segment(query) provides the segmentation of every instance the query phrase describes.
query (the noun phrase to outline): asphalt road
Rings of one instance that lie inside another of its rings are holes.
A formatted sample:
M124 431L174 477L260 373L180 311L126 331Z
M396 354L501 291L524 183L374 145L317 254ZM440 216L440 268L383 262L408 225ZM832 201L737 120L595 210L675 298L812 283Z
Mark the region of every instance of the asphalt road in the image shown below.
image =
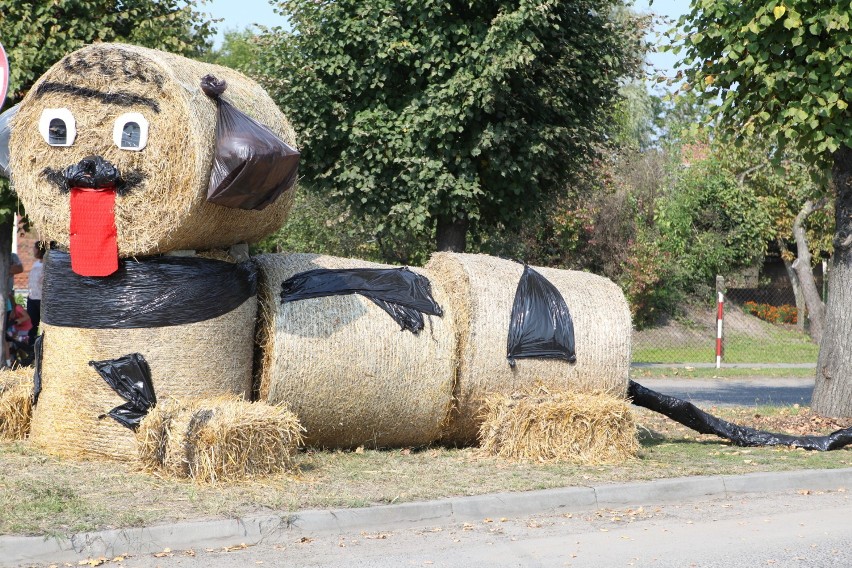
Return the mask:
M796 404L810 405L814 384L814 378L765 378L743 379L713 379L639 378L634 381L655 391L691 402L699 407L711 405L734 405L751 406L770 405L780 406Z
M852 514L852 502L845 491L820 492L801 490L728 499L701 500L675 505L615 509L513 518L483 519L470 523L380 532L354 532L315 537L307 536L242 548L181 551L176 550L106 562L106 567L147 568L262 566L350 568L445 567L630 567L696 568L779 567L852 567L852 533L847 522Z

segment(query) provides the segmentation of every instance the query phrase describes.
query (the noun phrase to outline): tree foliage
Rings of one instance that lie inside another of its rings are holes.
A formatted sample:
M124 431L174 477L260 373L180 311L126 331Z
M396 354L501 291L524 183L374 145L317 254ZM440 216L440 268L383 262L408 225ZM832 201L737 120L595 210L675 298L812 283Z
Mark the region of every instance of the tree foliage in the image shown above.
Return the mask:
M26 0L0 0L0 37L7 52L10 65L10 104L18 102L37 78L64 55L93 42L122 42L160 49L191 57L199 57L210 47L210 38L214 32L211 21L195 9L197 2L193 0L52 0L48 2L33 2Z
M848 0L833 2L818 0L766 0L735 3L712 0L693 0L690 12L679 21L681 34L673 38L684 43L685 63L689 64L687 89L695 89L708 102L720 100L715 112L742 135L759 134L774 140L779 148L794 144L809 162L826 165L835 151L842 146L852 147L852 113L849 109L852 93L852 34L850 30L852 3Z
M489 226L515 223L530 209L563 188L568 178L586 163L606 134L608 110L618 97L619 80L638 73L643 55L643 22L620 9L621 0L424 0L419 2L339 0L335 1L281 0L279 9L291 19L292 31L277 30L269 36L261 65L272 91L302 135L303 173L317 190L345 200L357 214L374 222L377 232L429 236L453 224Z

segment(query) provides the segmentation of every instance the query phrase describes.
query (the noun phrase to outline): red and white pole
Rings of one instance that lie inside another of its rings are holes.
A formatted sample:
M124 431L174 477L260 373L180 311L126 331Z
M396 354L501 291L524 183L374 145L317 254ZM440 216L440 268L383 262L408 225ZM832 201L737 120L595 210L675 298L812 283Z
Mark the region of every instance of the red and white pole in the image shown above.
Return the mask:
M721 368L722 350L723 324L723 313L724 295L721 291L717 293L717 325L716 348L716 368Z

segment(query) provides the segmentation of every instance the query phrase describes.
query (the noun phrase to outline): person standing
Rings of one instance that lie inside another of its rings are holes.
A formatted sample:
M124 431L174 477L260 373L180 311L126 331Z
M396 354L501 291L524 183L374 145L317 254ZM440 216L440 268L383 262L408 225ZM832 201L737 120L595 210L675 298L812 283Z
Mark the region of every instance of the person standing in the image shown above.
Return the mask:
M35 260L29 272L28 283L28 294L26 306L26 310L32 322L32 327L29 331L30 344L33 343L37 335L40 322L40 308L42 293L44 269L42 260L45 252L44 242L39 241L34 244L34 250L33 252Z

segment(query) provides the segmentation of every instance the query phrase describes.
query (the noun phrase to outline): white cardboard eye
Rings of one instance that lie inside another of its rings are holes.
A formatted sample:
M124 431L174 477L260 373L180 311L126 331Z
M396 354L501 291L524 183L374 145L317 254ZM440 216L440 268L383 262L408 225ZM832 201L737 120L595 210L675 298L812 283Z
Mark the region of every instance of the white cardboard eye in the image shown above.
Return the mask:
M76 123L71 111L66 108L58 108L54 109L44 109L39 121L39 131L45 141L52 146L67 147L72 145L76 137Z
M142 114L134 112L121 114L115 121L113 132L113 140L115 144L119 149L133 151L140 151L145 148L147 141L149 124L147 120Z

